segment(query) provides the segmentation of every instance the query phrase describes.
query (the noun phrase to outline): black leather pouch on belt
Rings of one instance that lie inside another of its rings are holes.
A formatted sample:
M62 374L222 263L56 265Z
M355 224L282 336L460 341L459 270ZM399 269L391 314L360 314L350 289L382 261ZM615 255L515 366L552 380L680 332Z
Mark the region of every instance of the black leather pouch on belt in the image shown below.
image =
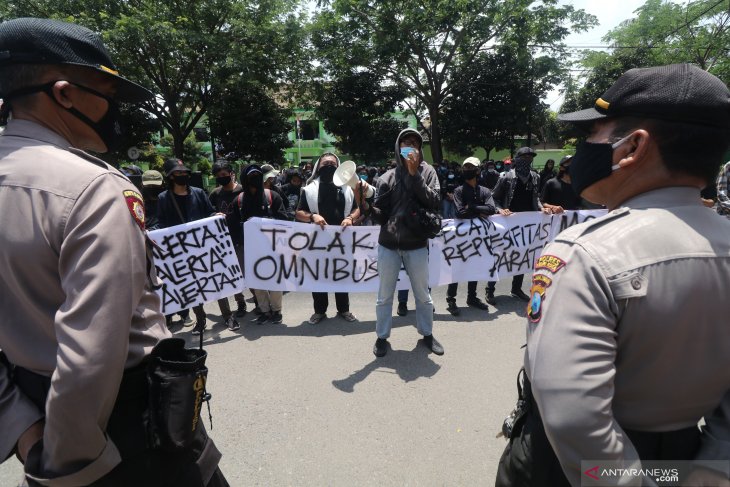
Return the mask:
M185 340L178 338L169 338L157 343L149 358L147 373L149 385L149 409L147 415L147 426L150 446L157 449L170 450L184 449L190 446L195 438L196 431L200 428L200 414L203 403L207 400L205 388L208 369L204 366L208 354L203 350L185 348Z

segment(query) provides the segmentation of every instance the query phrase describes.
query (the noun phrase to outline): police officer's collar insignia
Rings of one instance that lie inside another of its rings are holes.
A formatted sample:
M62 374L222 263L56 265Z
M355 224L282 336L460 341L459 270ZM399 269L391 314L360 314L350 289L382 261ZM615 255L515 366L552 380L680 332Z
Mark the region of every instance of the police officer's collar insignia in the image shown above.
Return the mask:
M141 230L145 231L145 213L143 200L141 195L135 191L129 190L125 190L123 193L125 199L129 210L134 220L140 228Z
M533 284L530 290L530 301L528 304L527 311L528 319L533 323L539 322L542 316L542 307L545 298L546 290L552 283L552 279L546 276L539 274L535 274L533 277Z
M567 263L563 260L558 257L551 255L544 255L539 258L534 270L545 269L549 271L554 274L567 265Z

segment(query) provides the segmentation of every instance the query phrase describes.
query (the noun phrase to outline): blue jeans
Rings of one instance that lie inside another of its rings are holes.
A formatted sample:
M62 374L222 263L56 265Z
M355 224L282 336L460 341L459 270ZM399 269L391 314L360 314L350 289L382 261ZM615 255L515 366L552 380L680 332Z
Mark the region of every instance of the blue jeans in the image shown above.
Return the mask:
M379 338L389 338L392 325L392 305L401 263L404 265L410 281L416 304L416 326L419 333L424 336L432 335L433 319L433 305L428 286L428 247L414 250L391 250L379 245L378 255L379 290L376 305L376 333Z

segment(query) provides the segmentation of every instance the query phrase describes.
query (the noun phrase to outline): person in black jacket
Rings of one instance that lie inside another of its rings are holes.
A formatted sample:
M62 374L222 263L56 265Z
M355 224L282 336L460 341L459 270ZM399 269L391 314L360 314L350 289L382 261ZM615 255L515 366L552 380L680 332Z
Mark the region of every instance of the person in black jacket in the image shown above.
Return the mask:
M492 197L490 190L483 186L476 184L479 171L479 160L474 157L469 157L463 163L462 175L464 180L464 184L456 188L454 194L454 201L456 209L456 217L460 219L487 217L497 213L496 206ZM477 297L477 281L468 281L467 305L481 310L488 311L488 306ZM453 316L458 316L460 312L456 304L456 297L459 283L450 283L447 289L447 309ZM500 214L509 214L504 210L500 210Z
M379 237L378 260L378 270L380 281L376 309L376 330L377 338L373 351L378 358L387 354L389 336L392 325L392 308L394 295L401 264L405 266L415 296L417 329L424 338L424 343L432 352L440 355L444 353L443 346L432 336L433 318L433 304L428 287L428 237L417 223L416 212L422 210L438 212L440 200L440 187L435 170L422 159L422 138L419 132L413 129L404 129L397 137L395 145L397 165L388 171L379 179L374 202L371 206L364 198L364 190L361 182L356 187L356 198L361 211L370 211L374 218L381 226Z
M204 191L189 184L192 171L185 166L181 160L170 158L164 164L165 175L169 183L169 189L159 195L157 210L159 228L165 228L213 216L216 212ZM202 304L192 307L196 317L196 324L191 333L200 334L204 331L206 324L206 314ZM169 314L166 318L169 327L173 316ZM187 322L187 314L183 311L180 316Z
M559 172L557 176L547 181L541 193L541 201L544 207L550 208L553 213L560 213L564 210L578 210L581 206L581 198L574 191L571 184L571 178L568 170L573 156L566 156L561 159L559 166Z

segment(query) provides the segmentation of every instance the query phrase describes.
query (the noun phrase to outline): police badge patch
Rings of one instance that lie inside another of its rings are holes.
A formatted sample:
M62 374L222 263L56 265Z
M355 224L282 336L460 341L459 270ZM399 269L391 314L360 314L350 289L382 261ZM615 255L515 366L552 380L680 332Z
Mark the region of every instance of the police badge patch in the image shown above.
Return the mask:
M546 290L552 283L552 279L546 276L539 274L535 274L533 277L533 283L530 292L530 301L527 310L527 314L530 322L535 323L540 321L542 314L542 306L545 298Z
M535 270L544 269L549 271L554 274L567 265L567 263L563 260L558 257L551 255L542 255L538 260L535 266Z
M126 190L122 193L125 199L129 210L134 220L140 228L141 230L145 231L145 213L143 200L140 194L131 190Z

